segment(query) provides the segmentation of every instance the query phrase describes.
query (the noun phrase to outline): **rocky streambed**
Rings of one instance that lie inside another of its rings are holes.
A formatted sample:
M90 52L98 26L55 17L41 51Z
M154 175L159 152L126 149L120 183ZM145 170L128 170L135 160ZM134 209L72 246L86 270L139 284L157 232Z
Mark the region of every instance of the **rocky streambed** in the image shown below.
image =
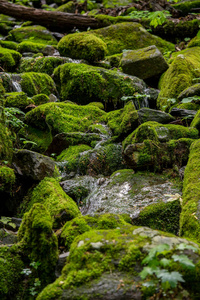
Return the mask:
M164 25L153 30L161 36L151 34L149 22L140 19L136 22L130 22L130 12L141 11L145 1L127 1L116 10L116 4L103 1L102 6L89 0L87 14L95 8L99 19L101 12L116 16L101 16L109 23L101 28L79 31L75 30L63 33L53 32L42 26L0 15L0 205L0 299L45 299L107 300L138 299L199 299L200 229L199 199L200 147L200 57L199 16L189 14L200 5L200 1L182 1L176 4L159 1L159 7L187 16L183 21L165 20L166 32ZM66 11L75 4L70 2L64 3L50 3L42 10ZM174 29L170 40L168 32L173 24ZM80 3L76 2L76 9L81 9ZM27 6L41 6L35 2ZM187 31L183 37L182 32L187 26Z

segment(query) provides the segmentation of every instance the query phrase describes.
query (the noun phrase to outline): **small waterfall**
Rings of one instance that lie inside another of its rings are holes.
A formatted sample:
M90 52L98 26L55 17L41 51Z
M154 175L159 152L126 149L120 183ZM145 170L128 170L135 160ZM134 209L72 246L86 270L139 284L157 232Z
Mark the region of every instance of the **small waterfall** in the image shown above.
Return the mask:
M11 85L13 92L22 92L22 90L21 86L19 82L20 82L21 78L18 74L12 74L11 77Z
M8 92L22 92L22 89L20 84L21 78L22 77L18 74L12 74L4 72L1 72L0 74L0 78L3 82L3 84L5 83L7 93Z

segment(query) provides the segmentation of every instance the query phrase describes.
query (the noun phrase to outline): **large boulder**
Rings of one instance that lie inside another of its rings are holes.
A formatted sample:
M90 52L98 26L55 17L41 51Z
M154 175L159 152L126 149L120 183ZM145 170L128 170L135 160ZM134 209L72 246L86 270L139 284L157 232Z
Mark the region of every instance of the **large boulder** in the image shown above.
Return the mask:
M21 56L22 55L18 52L14 50L4 48L0 46L0 64L5 71L13 71L19 63Z
M121 67L124 73L131 75L136 76L142 79L147 79L161 74L168 69L168 65L161 53L155 45L136 50L128 50L123 52L122 58L120 63L120 67Z
M88 231L77 237L71 246L67 262L62 271L62 275L53 283L49 285L38 295L37 300L50 299L71 299L85 298L89 300L96 300L103 299L107 300L136 299L146 299L154 295L159 291L159 297L166 297L166 294L170 299L172 294L177 299L183 292L188 295L198 295L199 291L199 268L200 254L198 245L185 239L182 239L167 233L161 232L144 227L134 227L130 225L119 225L118 229L106 230L94 230ZM152 261L155 263L156 271L152 266ZM155 280L149 287L149 280ZM183 262L183 258L188 261ZM168 285L168 289L163 288Z
M50 158L46 156L39 154L39 153L24 149L20 150L16 150L14 153L12 162L18 174L35 181L40 181L46 177L47 176L55 176L56 174L55 166L56 166L54 161Z
M194 48L189 48L177 53L168 70L162 76L159 83L160 93L158 97L157 102L158 107L162 109L166 109L170 107L174 102L178 101L177 99L180 93L187 88L191 87L194 83L194 79L200 77L200 47L192 47ZM170 99L176 99L172 101Z

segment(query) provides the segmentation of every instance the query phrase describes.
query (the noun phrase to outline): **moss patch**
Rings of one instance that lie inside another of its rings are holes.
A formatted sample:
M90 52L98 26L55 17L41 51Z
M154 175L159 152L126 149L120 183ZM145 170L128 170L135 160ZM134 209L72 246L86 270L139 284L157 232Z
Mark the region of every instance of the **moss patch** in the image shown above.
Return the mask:
M4 191L11 192L13 185L15 182L15 175L14 170L6 166L0 166L0 191Z
M9 71L14 70L14 69L18 64L20 60L21 56L22 55L18 52L14 50L7 49L0 46L0 63L2 67L5 71Z
M5 102L5 107L14 107L18 108L22 110L25 110L26 107L31 104L34 104L33 100L32 100L29 98L27 96L24 92L14 92L10 93L7 93L6 96L7 96Z

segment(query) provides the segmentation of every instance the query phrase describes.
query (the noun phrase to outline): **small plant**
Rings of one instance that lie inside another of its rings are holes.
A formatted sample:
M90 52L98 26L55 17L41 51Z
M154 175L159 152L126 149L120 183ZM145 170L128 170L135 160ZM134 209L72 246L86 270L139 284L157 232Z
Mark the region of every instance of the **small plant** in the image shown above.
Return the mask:
M41 282L39 278L38 277L38 269L40 265L40 262L31 262L29 266L31 267L27 268L26 268L22 270L21 274L25 275L25 292L29 291L28 292L28 294L34 297L39 293L41 285Z
M10 107L6 107L5 109L4 107L4 112L6 119L5 117L5 122L6 126L13 130L18 130L26 126L26 125L23 121L18 118L18 116L25 116L25 113L24 113L20 110L18 108Z
M158 25L162 25L166 20L168 16L169 17L172 15L167 11L157 11L153 12L145 11L132 11L128 16L132 18L140 19L144 18L150 20L150 25L154 27L155 29Z
M193 96L191 97L187 97L182 99L181 102L182 103L192 103L190 102L198 104L200 103L200 96Z
M14 229L16 229L16 224L12 222L12 218L11 217L7 217L3 216L0 218L0 224L1 222L4 226L8 225Z
M142 285L147 288L155 288L155 292L158 287L160 292L163 296L167 296L168 291L170 295L174 292L176 292L178 287L181 289L183 288L179 285L185 281L181 273L177 271L169 271L174 263L178 263L183 269L191 269L195 268L194 263L189 259L187 255L183 254L184 249L190 250L196 252L199 250L193 246L185 244L186 243L181 243L174 249L179 250L179 254L175 254L170 257L166 258L165 254L169 253L170 247L168 244L161 244L151 249L146 257L143 259L142 264L146 265L140 273L140 277L144 280L147 279Z

